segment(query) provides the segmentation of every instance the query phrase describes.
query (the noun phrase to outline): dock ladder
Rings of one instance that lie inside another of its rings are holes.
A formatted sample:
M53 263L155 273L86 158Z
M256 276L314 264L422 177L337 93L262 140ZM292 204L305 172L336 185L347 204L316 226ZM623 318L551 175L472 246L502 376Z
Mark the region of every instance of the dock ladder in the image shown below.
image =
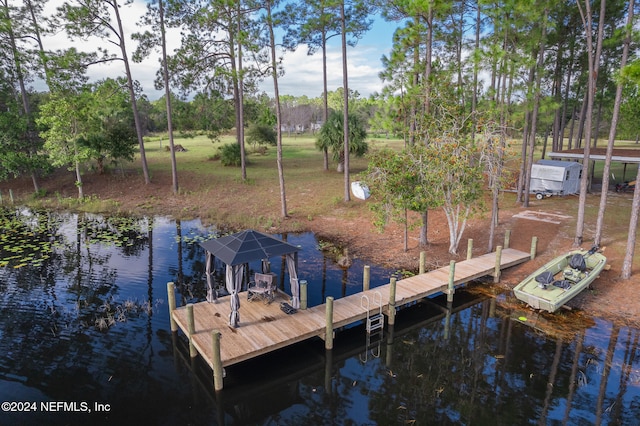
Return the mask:
M366 323L366 329L367 333L366 337L365 350L360 356L360 360L364 363L367 363L370 354L373 358L380 358L381 347L383 336L384 317L382 313L382 302L381 293L377 291L373 293L373 305L378 307L378 312L372 315L371 314L372 309L369 297L365 295L362 295L361 300L361 306L367 312Z
M384 324L384 317L382 313L382 298L380 292L377 291L373 293L373 305L378 306L378 313L371 315L371 306L370 301L368 296L363 294L361 298L361 307L365 310L367 314L366 321L366 330L369 334L375 331L383 328Z

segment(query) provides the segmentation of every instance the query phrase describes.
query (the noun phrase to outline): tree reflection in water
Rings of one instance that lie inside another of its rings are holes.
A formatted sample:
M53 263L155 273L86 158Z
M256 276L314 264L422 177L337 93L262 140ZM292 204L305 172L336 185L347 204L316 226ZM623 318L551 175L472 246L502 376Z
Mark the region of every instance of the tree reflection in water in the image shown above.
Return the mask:
M166 283L176 282L179 304L201 301L206 297L204 254L197 241L221 234L218 228L203 226L198 220L177 222L164 218L110 218L94 215L19 210L3 210L0 252L0 394L3 401L83 401L111 404L110 413L2 413L2 423L55 424L79 423L234 424L550 424L635 424L640 416L639 330L599 320L579 321L573 311L559 316L534 316L530 310L515 314L501 302L511 296L487 297L460 290L450 308L443 299L427 300L399 312L394 328L385 327L382 340L369 339L361 326L338 332L333 351L326 352L321 341L313 340L226 368L225 390L214 395L210 368L198 358L192 360L185 353L185 337L170 333L166 299ZM335 257L325 256L313 233L283 235L290 244L300 245L300 276L309 282L309 305L321 304L327 296L340 297L360 291L364 262L351 256L351 267L340 267ZM371 266L371 287L384 284L394 271ZM287 291L286 267L276 260L270 265ZM222 287L222 265L217 265L218 287ZM97 327L103 318L107 327ZM260 263L249 267L258 271Z

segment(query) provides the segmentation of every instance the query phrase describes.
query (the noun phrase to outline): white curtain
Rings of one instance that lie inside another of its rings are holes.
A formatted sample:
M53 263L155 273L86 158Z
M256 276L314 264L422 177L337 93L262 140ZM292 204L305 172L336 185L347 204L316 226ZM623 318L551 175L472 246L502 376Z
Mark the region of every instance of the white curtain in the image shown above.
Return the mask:
M243 265L236 265L234 266L226 265L226 286L227 290L231 296L230 301L231 309L229 321L230 326L235 327L239 325L239 318L240 301L238 293L241 291L242 286L244 269Z
M214 261L214 257L211 253L207 251L206 256L206 268L207 290L207 301L212 302L217 301L217 293L213 287L213 278L212 276L214 267L213 265Z
M296 253L291 253L286 255L286 259L290 280L290 285L292 296L292 304L293 308L298 309L300 308L300 297L299 284L297 275L296 264Z

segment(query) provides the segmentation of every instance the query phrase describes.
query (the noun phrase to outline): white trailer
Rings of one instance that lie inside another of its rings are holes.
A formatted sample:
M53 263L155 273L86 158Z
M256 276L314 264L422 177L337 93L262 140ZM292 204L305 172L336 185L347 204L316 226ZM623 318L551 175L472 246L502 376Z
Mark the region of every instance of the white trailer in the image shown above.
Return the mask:
M538 200L555 195L566 195L579 193L582 168L580 163L570 161L550 160L540 160L532 166L530 185L530 193L535 194Z

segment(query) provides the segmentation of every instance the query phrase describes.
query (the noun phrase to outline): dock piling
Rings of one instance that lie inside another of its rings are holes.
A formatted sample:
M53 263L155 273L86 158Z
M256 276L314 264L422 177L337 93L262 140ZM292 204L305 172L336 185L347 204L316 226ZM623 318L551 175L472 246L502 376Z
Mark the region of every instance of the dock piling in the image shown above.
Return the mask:
M364 266L363 275L363 291L366 291L370 289L370 268L369 264Z
M454 286L455 278L455 261L451 259L450 263L449 276L448 284L447 297L447 302L452 302L453 300L454 295L455 291L455 284Z
M504 249L508 249L510 244L510 237L511 231L506 229L504 239L504 243L503 247Z
M334 298L329 295L326 299L326 319L325 342L325 349L329 350L333 349L333 304Z
M217 330L212 331L213 365L213 371L214 387L215 391L223 390L223 377L224 377L222 364L221 360L220 341L221 333Z
M176 308L175 289L175 284L172 282L167 282L168 301L169 307L170 321L171 331L174 332L178 331L178 326L174 318L173 314Z
M390 280L390 287L389 285L390 293L389 297L388 316L388 325L395 325L396 303L396 278L392 277Z
M466 260L471 260L473 256L473 239L469 238L471 239L468 239L467 254Z
M426 269L426 253L423 251L420 252L419 269L419 274L424 274Z
M535 236L533 237L532 238L530 254L530 260L534 260L536 256L537 244L537 240L539 239Z
M496 248L495 267L493 277L494 275L494 283L498 283L500 279L501 271L501 262L502 250L502 246L497 246Z
M308 299L308 284L306 280L301 280L300 283L300 308L301 310L305 310L307 309Z
M190 303L186 305L187 311L188 332L189 336L189 351L192 358L197 356L197 350L193 343L193 336L195 333L195 327L194 308L193 304Z

